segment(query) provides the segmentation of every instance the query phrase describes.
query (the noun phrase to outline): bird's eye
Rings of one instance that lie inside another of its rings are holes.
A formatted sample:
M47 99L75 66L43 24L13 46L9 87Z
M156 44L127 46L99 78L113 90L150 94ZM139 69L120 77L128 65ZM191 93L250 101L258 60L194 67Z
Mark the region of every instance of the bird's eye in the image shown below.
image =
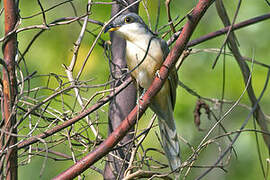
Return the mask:
M130 17L126 17L125 19L125 23L130 23L134 20Z

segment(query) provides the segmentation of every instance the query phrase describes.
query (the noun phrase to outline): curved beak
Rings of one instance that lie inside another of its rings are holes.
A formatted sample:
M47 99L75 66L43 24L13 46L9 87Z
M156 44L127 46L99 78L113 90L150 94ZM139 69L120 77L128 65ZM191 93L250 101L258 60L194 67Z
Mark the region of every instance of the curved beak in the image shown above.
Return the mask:
M109 32L115 31L119 29L120 27L119 26L115 26L115 25L111 23L112 24L108 24L105 28L104 33Z

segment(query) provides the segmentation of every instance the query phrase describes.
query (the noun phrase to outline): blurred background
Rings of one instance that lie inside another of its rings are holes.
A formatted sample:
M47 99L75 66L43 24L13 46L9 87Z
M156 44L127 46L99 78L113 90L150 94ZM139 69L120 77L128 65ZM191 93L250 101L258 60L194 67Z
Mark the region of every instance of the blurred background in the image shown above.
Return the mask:
M223 44L225 36L221 36L192 47L193 53L185 60L178 73L180 81L203 97L212 98L213 102L205 101L218 118L222 117L232 105L233 103L221 104L213 99L222 99L224 87L224 100L235 102L245 90L245 85L237 63L232 56L228 55L220 57L215 68L212 70L212 65L217 55L217 51ZM81 27L79 23L74 22L69 24L52 27L42 33L33 44L18 66L25 75L36 72L30 82L25 82L24 91L31 90L27 96L40 100L44 99L52 94L54 90L63 88L68 81L64 66L69 66L72 58L74 44L80 33ZM264 166L268 163L268 151L259 133L257 143L255 133L251 131L244 131L233 145L234 151L230 152L223 160L224 169L215 168L204 179L244 179L248 180L263 179L263 174L259 159L258 146ZM196 149L206 134L216 121L213 115L209 120L206 114L202 110L200 132L194 123L194 111L198 98L191 94L180 86L177 91L177 98L175 110L175 116L178 132L181 137L182 157L185 162L193 152L191 146ZM81 91L81 95L85 98L85 102L93 96L95 92L101 91L109 88L109 85L97 87L93 86L106 83L109 79L110 71L104 48L100 45L109 40L109 34L102 33L101 38L88 59L80 77L89 87ZM70 160L53 159L54 155L39 155L21 150L19 154L19 179L50 179L69 167L74 162ZM270 21L268 20L241 29L236 31L242 55L256 60L262 63L269 64L270 50L269 33ZM215 140L201 151L185 179L194 179L205 171L205 166L210 167L230 143L227 136ZM47 24L60 18L80 16L85 14L87 1L72 0L72 4L67 2L46 12ZM228 132L233 132L239 129L247 118L249 113L250 102L245 92L240 101L241 106L237 106L221 122ZM79 113L81 109L74 96L68 95L63 95L50 102L51 111L63 118L64 113L67 119ZM21 19L20 28L36 25L41 25L43 21L42 14L33 17L29 17L41 11L37 1L36 0L21 1L19 6ZM92 23L88 23L87 29L93 33L86 33L82 42L78 55L78 59L73 72L74 77L78 74L95 39L102 27ZM206 13L199 24L191 39L195 39L208 33L221 29L223 25L219 18L213 5ZM246 1L242 2L236 23L270 12L269 7L264 0L258 1ZM139 13L148 25L154 29L158 10L158 0L146 1L140 4ZM252 84L257 97L260 95L266 80L268 68L248 62L252 72ZM196 5L197 1L172 0L171 5L171 15L177 22L183 17ZM90 116L92 120L99 123L95 127L104 139L107 135L108 103ZM111 4L92 4L89 18L104 23L110 19ZM28 117L19 128L19 134L23 135L29 133L29 124L38 124L39 128L31 135L39 134L44 130L51 128L51 124L36 117ZM50 142L57 141L51 149L72 157L68 142L59 140L68 132L64 130L55 137L46 139L51 146ZM40 29L21 31L18 35L18 42L20 53L24 52L30 42ZM143 143L144 149L150 148L161 148L155 132L160 133L156 125L151 131ZM269 115L270 100L269 89L266 90L260 104L264 113ZM160 1L160 17L158 28L168 23L164 1ZM138 133L147 127L152 116L151 110L147 110L138 127ZM238 2L231 0L224 2L229 15L232 21ZM86 179L103 179L101 175L93 170L88 170L83 173ZM87 154L86 148L74 145L74 151L78 159ZM41 1L43 8L47 9L65 1L55 0L57 1ZM225 134L221 127L216 127L206 140ZM158 153L150 151L148 155L161 162L166 162L166 158ZM245 129L254 129L254 120L251 116ZM100 94L92 99L88 107L93 104L105 94ZM84 124L79 122L72 127L80 132ZM87 128L86 133L89 139L95 140L92 131ZM0 36L3 37L3 13L0 20ZM100 160L95 165L102 170L106 160ZM159 31L160 36L170 28L167 26ZM32 147L45 147L44 143L40 142ZM176 28L178 30L184 25L185 21ZM165 37L166 41L173 34L169 34ZM88 153L93 148L89 146ZM2 9L4 3L0 1ZM22 100L29 101L30 98ZM57 114L56 110L62 112ZM38 103L32 100L33 104ZM236 134L232 133L231 138ZM146 7L149 14L148 18ZM44 113L49 116L48 112Z

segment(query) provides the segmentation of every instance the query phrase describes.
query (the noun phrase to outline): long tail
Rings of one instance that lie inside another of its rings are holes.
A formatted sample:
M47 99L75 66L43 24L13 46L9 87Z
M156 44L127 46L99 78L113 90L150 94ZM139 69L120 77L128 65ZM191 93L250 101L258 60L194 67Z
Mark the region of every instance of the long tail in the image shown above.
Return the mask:
M173 116L171 116L171 118L164 119L160 117L158 118L159 120L159 124L160 132L162 140L162 145L169 163L171 170L179 172L181 163L180 154L180 147L177 135L177 133Z

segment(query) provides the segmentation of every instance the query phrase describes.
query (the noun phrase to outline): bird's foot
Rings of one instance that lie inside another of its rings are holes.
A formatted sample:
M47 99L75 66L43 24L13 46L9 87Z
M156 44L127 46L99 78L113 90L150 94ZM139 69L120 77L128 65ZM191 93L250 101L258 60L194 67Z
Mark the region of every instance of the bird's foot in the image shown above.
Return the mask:
M158 78L162 78L161 77L159 73L159 70L157 70L155 74Z
M139 107L139 109L142 109L141 103L143 103L143 99L139 98L141 99L137 99L137 102L136 102Z
M140 107L141 109L140 100L142 104L143 102L143 97L146 91L146 89L143 89L141 94L139 98L138 100L137 98L137 104L139 107L139 109Z
M140 94L140 99L141 101L146 91L146 89L143 89L141 95Z

